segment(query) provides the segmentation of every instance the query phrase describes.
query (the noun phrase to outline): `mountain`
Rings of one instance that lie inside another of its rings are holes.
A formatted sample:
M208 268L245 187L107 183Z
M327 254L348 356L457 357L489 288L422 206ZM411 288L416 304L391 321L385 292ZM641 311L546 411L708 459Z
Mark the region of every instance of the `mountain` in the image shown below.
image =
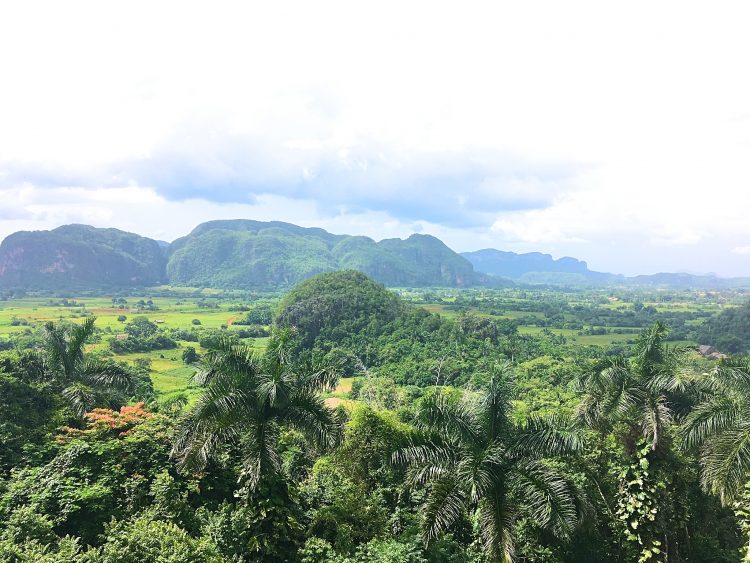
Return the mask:
M433 236L415 234L406 239L388 239L378 242L363 236L335 235L318 228L306 228L282 222L263 222L248 220L209 221L196 227L190 234L175 241L168 248L167 276L171 283L192 286L230 288L274 288L291 286L318 273L346 269L359 270L385 285L418 287L431 286L463 287L475 284L483 278L475 274L471 264Z
M604 283L610 282L621 278L612 274L597 272L589 270L586 262L569 257L555 259L550 255L537 252L520 254L492 249L486 249L472 252L465 252L460 254L471 262L477 272L509 278L524 283L577 285L581 284Z
M385 239L378 242L368 237L333 234L319 228L308 228L277 221L268 222L240 219L210 221L199 225L189 234L170 243L154 240L115 229L105 229L82 225L67 225L48 231L21 231L8 236L0 245L0 288L44 290L96 289L156 285L166 282L184 286L273 290L292 286L319 273L343 270L357 270L387 286L416 287L507 287L517 283L570 286L617 285L693 288L750 287L750 279L668 273L630 277L589 270L586 262L568 257L557 259L538 252L519 254L492 249L458 254L431 235L414 234L405 239Z
M163 252L156 241L134 234L115 229L100 229L85 225L74 224L60 227L50 231L25 231L17 232L5 238L0 245L0 287L35 289L82 289L118 286L138 286L158 284L164 282L165 258Z
M473 252L465 252L461 255L471 262L477 272L507 278L521 284L580 286L622 285L635 286L664 287L690 289L709 289L750 287L750 278L721 278L714 275L698 275L683 273L661 273L628 277L620 275L589 270L586 262L569 257L555 259L550 255L536 252L520 254L492 249L486 249Z

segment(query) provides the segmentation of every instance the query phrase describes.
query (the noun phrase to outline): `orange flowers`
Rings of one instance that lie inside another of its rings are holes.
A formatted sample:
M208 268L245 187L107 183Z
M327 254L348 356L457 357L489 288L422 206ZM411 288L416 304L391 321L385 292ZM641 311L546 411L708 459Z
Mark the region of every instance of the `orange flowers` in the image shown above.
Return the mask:
M118 436L125 436L133 426L153 416L152 412L145 410L143 401L138 403L121 407L119 411L103 408L97 408L85 414L84 417L87 422L86 428L80 429L66 426L61 428L62 434L57 437L57 441L61 443L73 438L80 438L111 430L122 430Z

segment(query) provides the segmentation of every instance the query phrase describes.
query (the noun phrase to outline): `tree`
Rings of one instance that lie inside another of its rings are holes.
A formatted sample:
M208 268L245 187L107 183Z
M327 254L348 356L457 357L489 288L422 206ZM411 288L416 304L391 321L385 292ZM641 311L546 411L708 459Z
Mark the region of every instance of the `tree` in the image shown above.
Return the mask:
M689 519L688 508L671 491L687 485L675 469L680 466L671 447L671 433L673 421L687 413L691 404L688 392L692 387L692 376L683 368L684 349L667 347L664 343L668 330L658 321L641 333L631 358L620 357L600 363L597 368L580 377L578 383L584 393L578 408L578 421L605 434L612 432L620 442L625 455L619 475L616 515L624 537L638 553L638 562L665 560L671 549L683 543L680 537Z
M148 318L144 316L137 316L132 319L125 328L125 332L131 337L138 338L147 338L155 335L158 330L158 326L154 323L148 320Z
M520 514L527 513L543 528L548 528L559 535L566 536L577 526L581 513L576 486L544 460L549 457L573 452L581 446L577 433L561 420L548 420L532 417L524 424L513 423L511 416L511 365L506 362L493 367L487 387L477 395L464 394L460 401L443 392L437 392L423 399L417 414L419 434L393 455L394 462L408 465L408 483L414 487L429 486L423 512L423 540L428 544L434 542L468 511L476 513L481 543L487 556L493 561L514 561L514 524Z
M94 333L95 317L87 317L82 324L67 325L48 322L45 326L45 359L55 379L63 386L62 395L75 414L80 417L97 405L109 405L115 400L117 395L129 391L134 386L134 378L132 373L124 367L116 363L86 356L84 347Z
M241 440L243 447L243 465L241 478L246 479L250 491L254 491L264 477L281 474L282 464L278 448L278 442L282 428L286 426L297 429L319 448L326 448L337 443L340 435L340 424L334 412L325 405L319 390L334 387L339 375L335 367L292 362L288 349L289 333L281 330L270 344L264 356L260 356L250 347L225 338L206 354L204 367L194 377L203 386L204 391L197 403L182 419L173 452L182 468L203 468L224 444Z
M724 504L730 503L743 493L743 487L750 471L750 358L733 358L722 361L701 383L702 390L706 393L706 398L686 418L679 432L686 448L698 448L700 453L701 481L706 490L719 496Z
M643 332L639 338L632 358L619 357L607 360L579 378L579 387L584 393L578 408L578 419L588 426L601 430L616 430L628 454L635 454L641 440L647 440L653 452L662 445L667 434L667 430L676 415L686 411L686 393L690 386L691 377L683 369L684 350L680 348L669 348L664 343L668 330L662 323L657 322Z
M190 346L185 348L182 354L183 363L188 364L193 364L199 360L199 356L194 347Z

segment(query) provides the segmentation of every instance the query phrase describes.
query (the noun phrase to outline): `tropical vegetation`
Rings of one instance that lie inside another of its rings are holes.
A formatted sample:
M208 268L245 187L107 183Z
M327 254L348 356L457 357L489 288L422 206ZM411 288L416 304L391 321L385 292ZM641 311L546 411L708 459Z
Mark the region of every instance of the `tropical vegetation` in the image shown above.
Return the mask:
M97 321L81 299L46 296L57 310L76 314L37 323L32 311L7 315L12 337L0 358L0 561L61 563L200 562L459 562L750 562L750 362L745 356L703 356L685 337L717 318L703 294L691 296L693 307L675 306L661 293L623 291L616 296L524 290L498 292L419 290L393 292L356 270L315 275L280 297L229 294L223 301L177 295L181 309L170 309L160 297L108 296ZM610 332L597 334L600 321ZM176 389L180 377L191 382Z

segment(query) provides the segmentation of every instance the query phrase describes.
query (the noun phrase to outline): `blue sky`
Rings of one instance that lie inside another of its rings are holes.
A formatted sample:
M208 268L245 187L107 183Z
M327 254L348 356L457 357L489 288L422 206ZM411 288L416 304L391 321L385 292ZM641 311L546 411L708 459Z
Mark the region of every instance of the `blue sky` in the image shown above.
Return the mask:
M459 251L489 247L576 256L596 269L631 274L665 271L716 272L722 275L750 275L750 115L750 78L744 70L750 42L745 26L750 10L742 1L703 8L679 2L613 4L575 1L507 3L372 2L174 3L29 2L0 7L0 238L19 229L44 229L71 222L117 227L172 241L204 220L241 217L286 221L379 239L419 232L435 234Z

